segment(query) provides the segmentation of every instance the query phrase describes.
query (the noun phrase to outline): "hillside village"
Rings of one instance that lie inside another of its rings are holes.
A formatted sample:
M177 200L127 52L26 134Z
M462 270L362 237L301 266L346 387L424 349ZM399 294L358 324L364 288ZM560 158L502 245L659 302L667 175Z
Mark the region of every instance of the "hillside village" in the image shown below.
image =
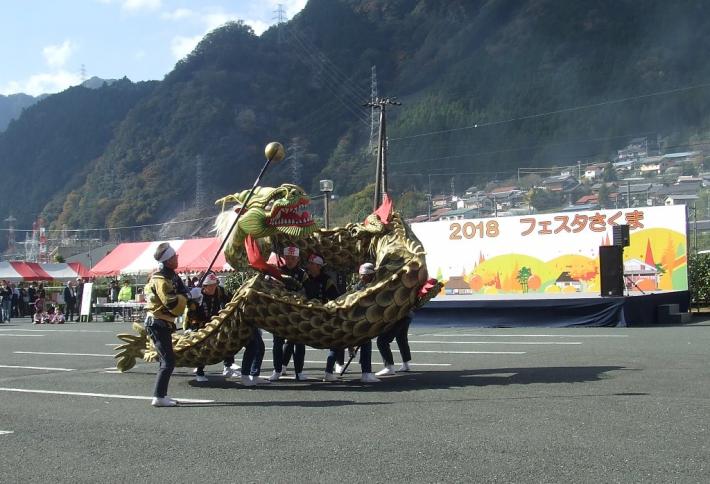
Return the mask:
M419 222L509 216L535 213L592 210L612 208L685 204L693 207L703 189L710 184L710 172L705 173L705 153L701 150L664 152L657 141L646 137L632 139L625 148L618 150L613 160L588 164L580 163L539 174L533 170L519 169L517 178L512 178L502 182L492 182L483 187L471 186L461 194L441 194L431 196L429 212L415 217L411 222Z

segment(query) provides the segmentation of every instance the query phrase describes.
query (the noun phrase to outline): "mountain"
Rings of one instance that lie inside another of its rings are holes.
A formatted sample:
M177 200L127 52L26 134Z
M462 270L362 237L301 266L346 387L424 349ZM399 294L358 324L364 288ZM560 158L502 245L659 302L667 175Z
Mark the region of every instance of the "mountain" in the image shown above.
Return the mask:
M7 125L13 120L19 117L24 109L49 96L49 94L42 94L38 96L32 96L22 93L5 96L0 94L0 132L6 129ZM101 88L105 85L110 85L118 80L114 79L104 79L94 76L81 83L81 86L93 89Z
M12 120L18 118L21 114L23 110L38 101L38 99L29 95L20 93L6 96L0 94L0 132L2 132Z
M10 124L7 130L0 135L0 158L3 175L0 179L0 214L13 214L18 220L18 227L29 227L44 209L46 218L52 220L48 207L61 207L67 195L71 190L84 184L86 177L114 135L115 130L138 100L148 95L154 87L154 82L133 84L126 79L96 90L78 86L48 97L25 109L21 117Z
M0 179L0 187L13 202L0 202L0 218L12 211L25 227L39 210L57 227L113 227L164 222L194 204L199 165L207 200L250 187L263 162L263 145L274 139L284 143L291 158L270 168L261 184L295 181L316 194L320 178L333 178L344 218L361 217L368 209L367 185L373 182L374 158L369 151L371 111L360 105L370 98L372 68L375 64L379 96L397 96L402 106L388 106L390 191L416 206L420 192L460 191L472 184L514 177L518 167L548 166L605 159L634 137L659 133L666 146L687 148L706 141L710 124L710 68L698 54L710 46L710 5L703 1L559 0L311 0L293 20L271 28L259 38L242 23L232 23L212 32L161 81L148 86L123 84L56 95L30 108L0 136L0 167L27 166L40 173L52 163L57 170L69 164L72 177L51 179L53 185L34 192L37 202L27 203L26 184ZM70 95L93 100L81 106L67 106L62 118L48 116L49 99ZM58 136L70 124L88 132ZM64 157L50 156L61 138ZM104 120L95 109L99 103L110 112ZM17 204L29 205L20 213Z
M103 79L96 76L92 76L91 78L87 79L81 83L81 86L92 89L97 89L103 87L105 85L109 86L117 81L117 79Z

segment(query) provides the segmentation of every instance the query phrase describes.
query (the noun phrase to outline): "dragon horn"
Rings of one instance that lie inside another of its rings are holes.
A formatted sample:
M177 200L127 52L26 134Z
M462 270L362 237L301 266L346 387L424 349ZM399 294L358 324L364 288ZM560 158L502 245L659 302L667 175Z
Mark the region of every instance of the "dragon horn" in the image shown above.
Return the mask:
M374 213L379 218L381 222L385 224L389 223L393 209L393 204L391 199L387 193L385 193L382 204L378 208ZM368 224L367 219L364 224Z

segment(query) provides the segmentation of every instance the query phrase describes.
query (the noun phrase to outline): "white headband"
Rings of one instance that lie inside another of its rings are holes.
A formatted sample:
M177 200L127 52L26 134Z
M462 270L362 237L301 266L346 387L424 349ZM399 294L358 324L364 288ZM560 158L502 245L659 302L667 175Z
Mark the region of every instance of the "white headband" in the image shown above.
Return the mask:
M158 260L158 262L164 262L168 260L173 257L176 253L174 249L170 246L168 246L168 247L163 253Z

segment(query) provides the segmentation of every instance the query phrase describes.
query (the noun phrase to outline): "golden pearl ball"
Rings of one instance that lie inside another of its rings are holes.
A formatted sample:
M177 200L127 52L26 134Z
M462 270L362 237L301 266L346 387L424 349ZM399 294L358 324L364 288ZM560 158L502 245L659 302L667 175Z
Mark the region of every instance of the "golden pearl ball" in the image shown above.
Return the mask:
M273 161L277 162L283 160L285 157L285 150L282 144L278 142L271 142L265 146L265 155L267 159Z

